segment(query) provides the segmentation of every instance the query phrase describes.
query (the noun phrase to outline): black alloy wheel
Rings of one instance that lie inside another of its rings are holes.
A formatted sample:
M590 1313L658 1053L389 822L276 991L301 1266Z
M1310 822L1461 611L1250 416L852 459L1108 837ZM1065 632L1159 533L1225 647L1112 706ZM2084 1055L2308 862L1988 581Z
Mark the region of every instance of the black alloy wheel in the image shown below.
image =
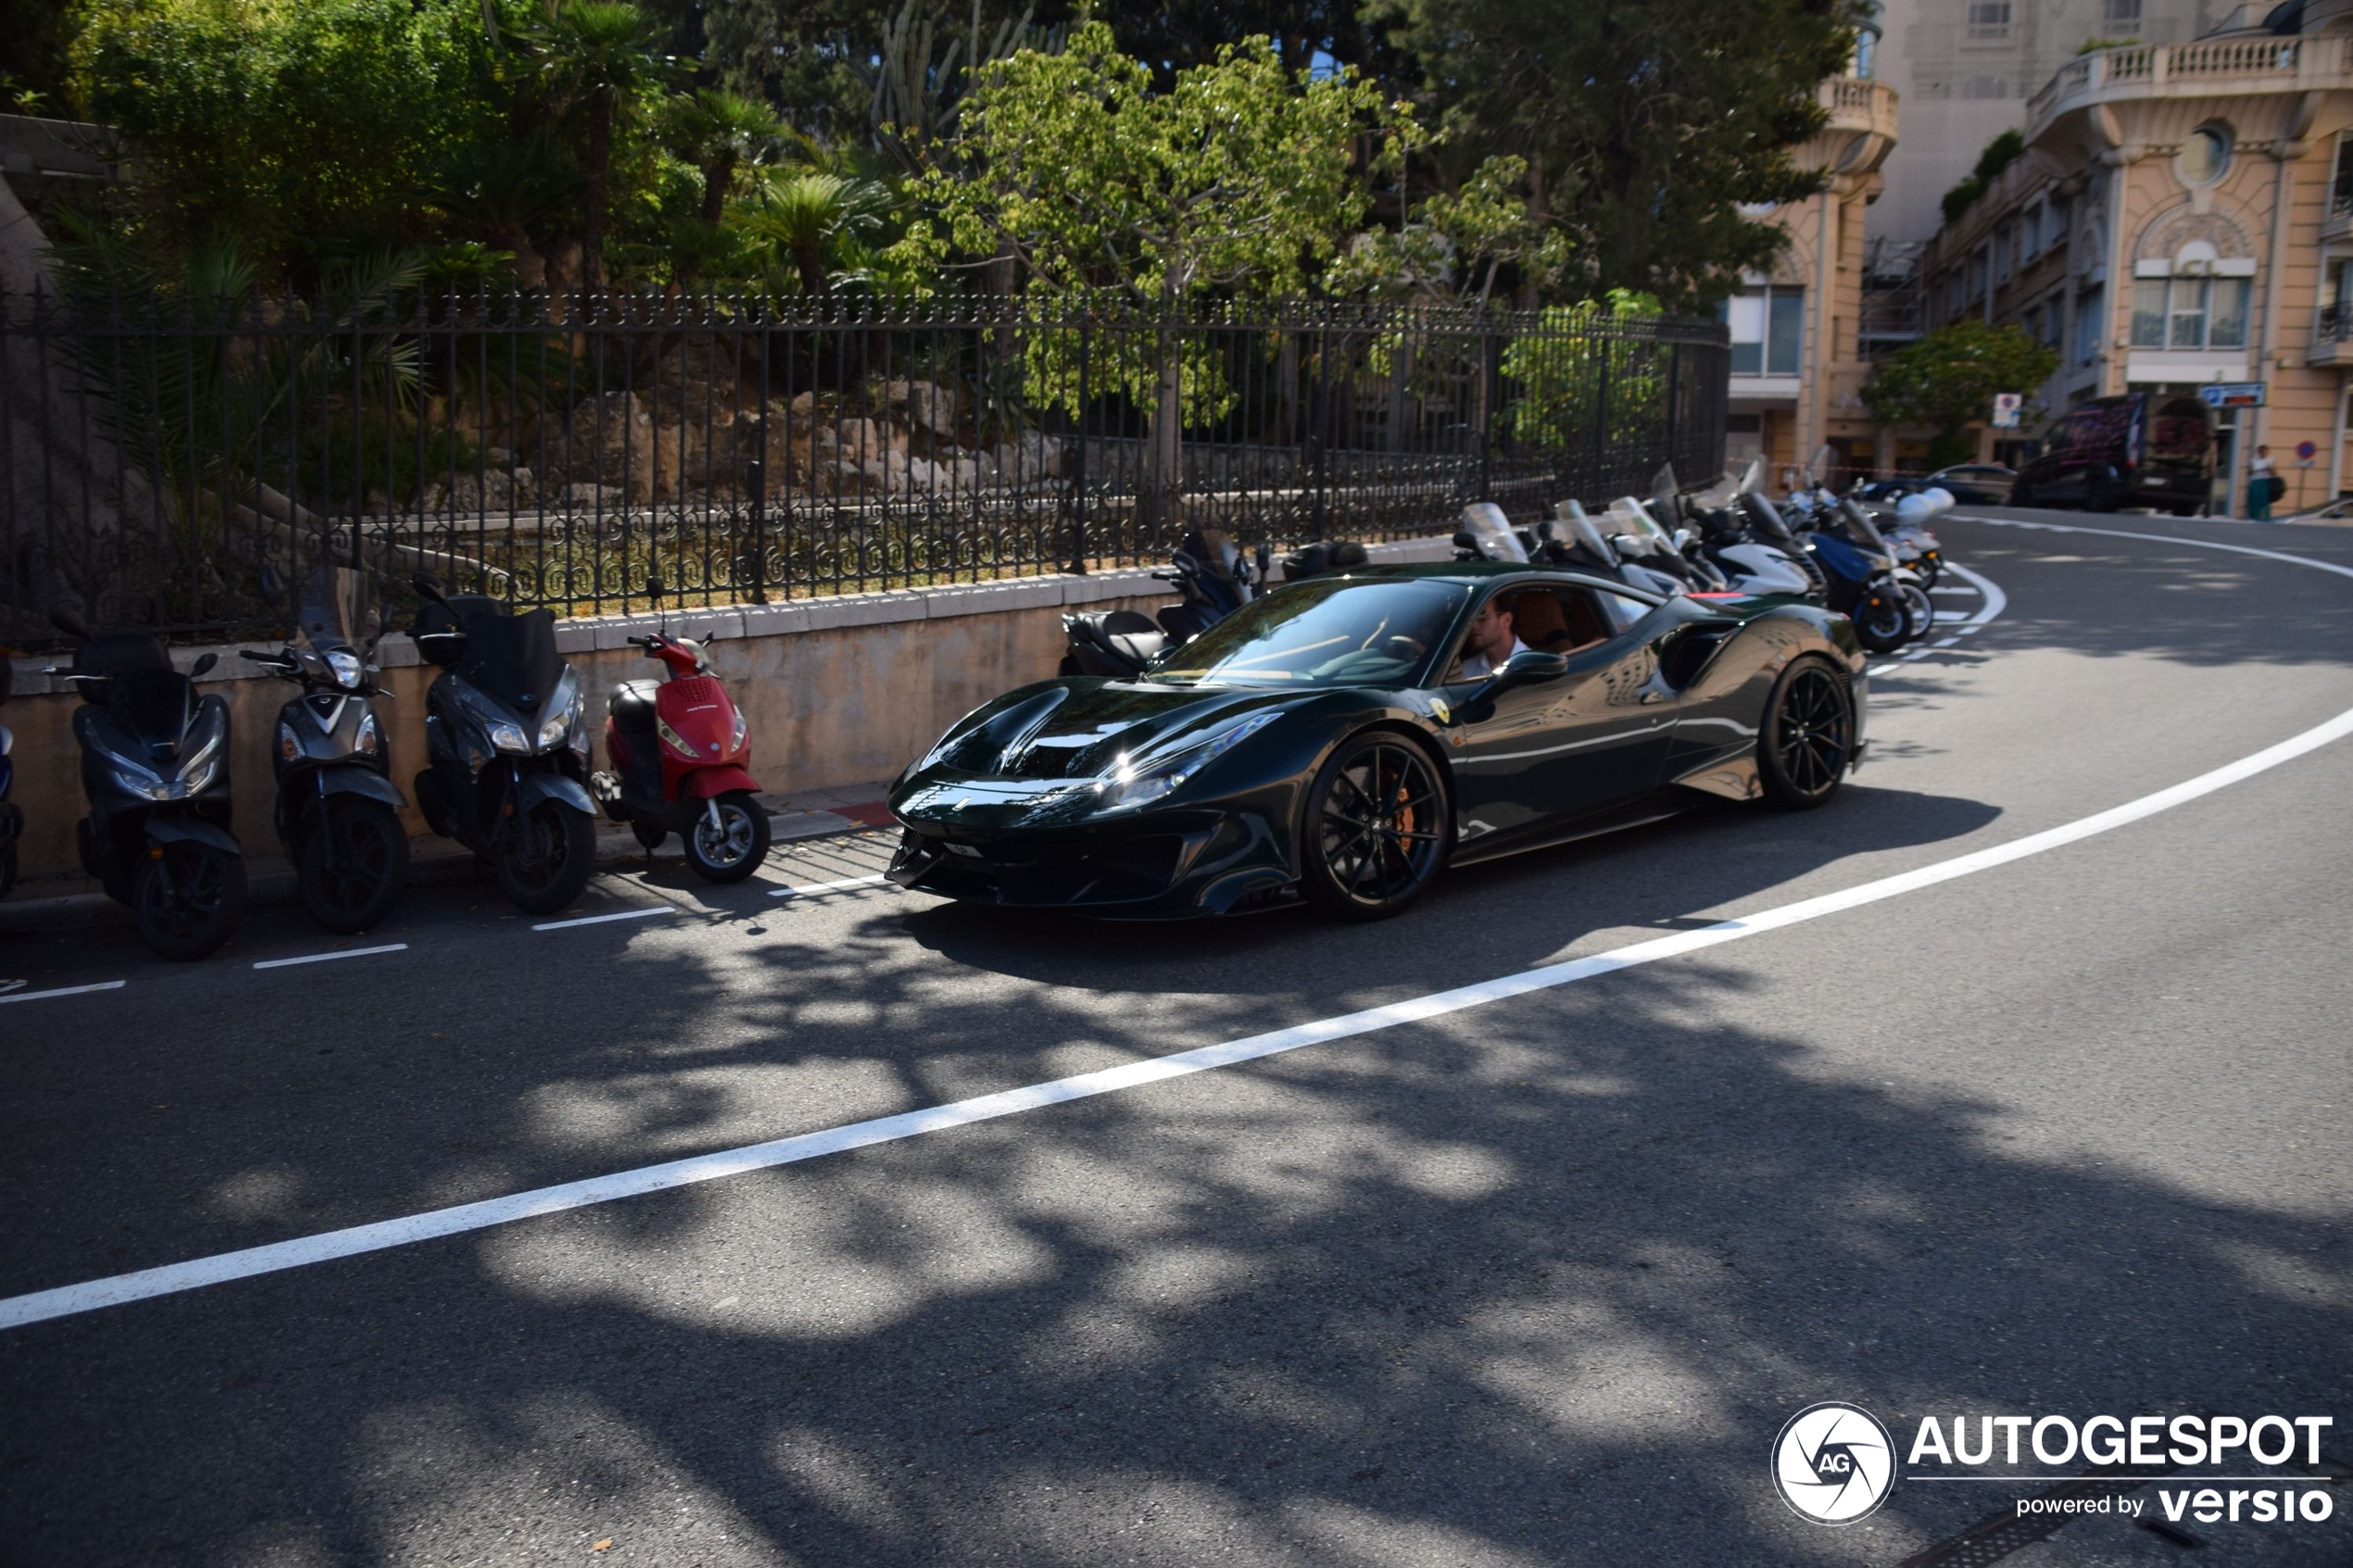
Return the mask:
M545 914L558 911L575 899L594 869L595 823L587 814L551 799L540 802L505 835L493 859L494 871L504 895L525 913Z
M746 879L763 863L770 846L771 832L768 815L749 792L734 790L707 804L682 835L688 863L706 881L727 884Z
M133 875L130 901L134 926L143 942L165 959L185 961L202 958L219 947L233 932L243 912L246 896L246 874L243 857L203 843L181 840L147 848Z
M1759 736L1757 761L1765 799L1784 809L1810 809L1825 804L1836 794L1853 759L1855 726L1850 685L1842 673L1823 662L1810 659L1794 663L1776 684Z
M369 929L383 919L403 890L409 859L407 835L393 809L380 800L335 796L322 803L323 834L316 821L304 823L297 872L300 897L312 918L328 931L346 935Z
M1397 734L1374 730L1345 741L1321 771L1310 794L1301 840L1302 886L1310 900L1329 913L1367 922L1401 913L1437 876L1445 863L1451 837L1451 802L1439 770L1420 748Z

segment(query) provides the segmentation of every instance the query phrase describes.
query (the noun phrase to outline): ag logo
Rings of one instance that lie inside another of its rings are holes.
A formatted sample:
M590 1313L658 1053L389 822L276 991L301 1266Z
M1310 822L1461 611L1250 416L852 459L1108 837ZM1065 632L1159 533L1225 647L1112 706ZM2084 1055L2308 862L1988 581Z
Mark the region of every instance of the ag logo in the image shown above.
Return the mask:
M1852 1405L1825 1401L1800 1411L1784 1425L1773 1445L1772 1466L1775 1482L1783 1499L1802 1517L1820 1524L1842 1525L1867 1517L1883 1502L1894 1479L1894 1444L1886 1429L1870 1413Z

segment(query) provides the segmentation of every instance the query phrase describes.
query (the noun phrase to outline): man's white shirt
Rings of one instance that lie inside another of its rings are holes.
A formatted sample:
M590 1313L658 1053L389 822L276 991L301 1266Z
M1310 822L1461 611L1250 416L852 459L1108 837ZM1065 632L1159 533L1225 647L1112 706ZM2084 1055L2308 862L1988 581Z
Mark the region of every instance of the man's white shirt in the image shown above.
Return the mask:
M1501 667L1500 663L1491 663L1483 653L1473 652L1462 661L1460 679L1468 680L1484 678ZM1504 663L1513 655L1531 650L1515 635Z

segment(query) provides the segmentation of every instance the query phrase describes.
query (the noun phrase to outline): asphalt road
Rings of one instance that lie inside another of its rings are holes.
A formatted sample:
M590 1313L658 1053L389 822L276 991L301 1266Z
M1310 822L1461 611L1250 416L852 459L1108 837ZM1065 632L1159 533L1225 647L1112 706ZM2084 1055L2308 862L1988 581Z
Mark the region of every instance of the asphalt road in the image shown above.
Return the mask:
M1904 1436L1931 1412L2333 1414L2332 1460L2351 1459L2353 1098L2353 738L2078 843L1724 945L1233 1066L787 1165L0 1330L0 1562L31 1564L1895 1563L2042 1487L1899 1483L1878 1514L1840 1530L1803 1522L1776 1497L1766 1456L1784 1420L1819 1399L1859 1403ZM2055 829L2253 755L2353 709L2353 581L2285 562L2154 542L1952 521L1946 549L2007 596L1998 619L1874 683L1871 760L1831 809L1797 817L1712 805L1661 825L1459 873L1403 921L1345 929L1290 912L1207 926L1128 928L964 909L882 886L772 897L880 868L879 834L794 847L752 884L708 891L674 865L600 880L575 916L661 907L657 915L537 931L484 886L421 888L383 930L340 945L272 909L203 965L160 965L116 928L10 941L0 966L42 988L128 984L0 1007L0 1295L9 1298L945 1103L1340 1016L1791 905ZM2203 1563L2353 1562L2353 1486L2323 1524L2194 1525ZM2353 531L2010 514L2353 561ZM2077 1521L2005 1562L2165 1562L2185 1549L2111 1519ZM266 970L268 960L393 943L404 949Z

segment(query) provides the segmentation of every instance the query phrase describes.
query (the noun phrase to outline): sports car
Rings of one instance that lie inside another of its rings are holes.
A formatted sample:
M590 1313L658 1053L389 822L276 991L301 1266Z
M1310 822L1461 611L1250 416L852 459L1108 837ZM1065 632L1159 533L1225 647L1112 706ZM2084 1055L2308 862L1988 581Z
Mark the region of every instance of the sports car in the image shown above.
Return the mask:
M887 876L900 885L967 900L1146 919L1226 913L1303 901L1342 917L1376 919L1402 911L1448 868L1658 819L1709 795L1802 809L1829 802L1862 753L1866 660L1846 619L1791 597L1651 596L1594 576L1511 563L1372 568L1277 587L1129 679L1063 678L1013 690L960 720L893 784L888 804L904 830ZM1474 613L1489 603L1510 613L1515 649L1498 669L1466 654Z

